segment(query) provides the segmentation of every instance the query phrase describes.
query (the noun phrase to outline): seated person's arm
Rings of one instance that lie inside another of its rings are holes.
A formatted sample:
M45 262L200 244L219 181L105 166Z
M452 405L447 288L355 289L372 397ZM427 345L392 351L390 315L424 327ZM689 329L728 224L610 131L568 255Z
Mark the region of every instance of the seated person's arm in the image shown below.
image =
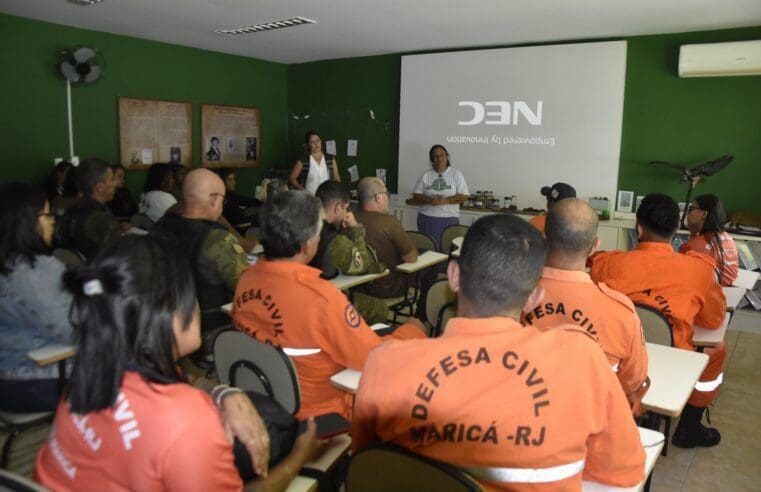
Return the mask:
M235 237L238 242L245 252L249 253L253 250L257 243L255 239L249 239L242 236L235 230L226 218L223 215L219 217L218 222L225 227L230 234Z
M640 441L639 434L632 416L630 408L616 378L605 360L605 367L600 367L600 373L596 383L602 386L598 388L599 394L599 402L593 418L600 419L603 426L603 431L589 436L587 440L587 455L583 475L583 479L619 487L633 487L644 479L645 452Z
M234 292L239 277L248 266L247 258L243 249L232 235L223 230L216 229L209 233L203 245L199 260L199 274L207 275L212 279L221 279L230 290Z
M289 176L289 184L293 189L302 190L304 189L297 180L302 171L303 167L301 161L296 161L293 167Z
M372 330L343 293L336 289L326 293L328 298L326 306L322 313L321 330L316 334L318 346L331 357L333 361L345 367L361 371L369 352L386 340L394 338L401 339L425 337L425 332L420 321L411 317L402 325L395 330L393 334L383 339Z
M632 320L631 339L629 343L630 348L628 357L624 358L620 363L619 371L617 375L629 403L632 408L636 407L639 403L649 387L648 368L648 357L646 347L640 320L636 315L632 315Z
M308 422L306 431L297 438L291 451L288 456L281 461L269 471L267 476L258 479L246 484L245 490L249 490L273 492L278 492L286 490L293 478L297 476L304 463L314 459L324 449L325 445L316 439L316 424L312 417Z

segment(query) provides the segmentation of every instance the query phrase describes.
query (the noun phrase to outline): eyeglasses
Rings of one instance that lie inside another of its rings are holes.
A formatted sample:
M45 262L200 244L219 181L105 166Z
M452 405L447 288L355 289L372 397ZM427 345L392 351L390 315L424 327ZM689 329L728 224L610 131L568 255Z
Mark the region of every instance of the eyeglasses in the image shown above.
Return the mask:
M390 196L390 192L388 191L383 191L385 192L380 192L376 193L376 197L380 195L384 195L388 197Z
M220 197L223 201L226 195L222 193L211 193L209 196L213 198L216 197Z
M695 206L689 206L688 209L688 213L693 212L691 211L698 210L702 211L704 210L700 208Z

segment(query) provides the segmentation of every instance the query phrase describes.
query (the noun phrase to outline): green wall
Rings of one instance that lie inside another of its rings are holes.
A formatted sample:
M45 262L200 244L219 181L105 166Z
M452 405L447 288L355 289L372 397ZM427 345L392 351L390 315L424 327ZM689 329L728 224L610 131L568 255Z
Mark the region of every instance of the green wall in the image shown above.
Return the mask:
M375 168L387 169L387 182L395 189L398 169L397 161L400 69L400 55L378 56L290 65L288 73L290 156L294 163L304 142L304 133L311 129L319 132L324 140L335 139L337 144L337 156L343 181L349 182L348 166L358 164L361 176L375 175ZM358 139L358 157L347 157L347 139Z
M663 169L654 169L646 163L651 160L666 160L693 165L726 153L734 154L735 159L728 169L697 187L696 193L718 193L730 211L739 209L761 212L761 107L761 76L743 77L682 79L677 77L678 50L681 44L761 39L761 27L752 28L627 38L628 49L619 188L634 191L639 195L651 192L665 192L682 202L687 187L679 182L677 176ZM321 132L324 139L339 139L338 158L345 170L346 138L359 138L359 160L353 159L350 163L359 163L361 176L373 174L376 167L390 166L388 183L391 189L396 189L396 173L399 91L401 54L288 65L291 148L296 148L301 141L305 128L312 127ZM370 120L368 108L374 109L376 120ZM312 115L309 120L302 119L305 114Z
M237 171L240 192L251 193L263 170L283 162L286 156L287 124L287 65L46 23L0 14L0 66L5 67L0 82L0 180L37 180L51 168L54 157L68 154L65 85L56 68L57 57L63 49L83 45L95 47L105 56L106 74L93 86L72 89L72 98L75 153L82 158L97 156L116 163L119 155L117 96L185 101L193 104L194 167L200 164L200 103L212 103L259 107L262 119L259 168ZM142 187L144 172L129 172L128 184L134 193Z
M52 158L67 154L65 87L54 66L61 50L79 45L95 46L106 57L106 74L95 86L73 89L75 148L79 157L100 156L115 162L118 157L117 95L192 102L196 166L200 159L200 103L214 103L259 107L262 115L260 168L238 171L240 191L249 193L266 168L288 169L299 154L305 130L317 129L325 140L336 139L342 176L348 181L348 166L358 163L361 176L374 174L376 168L386 168L390 189L396 189L399 90L401 55L397 54L287 65L68 27L0 14L0 63L5 69L0 81L0 156L0 180L37 180L52 167ZM736 156L729 168L698 187L697 192L719 193L729 210L761 211L761 107L761 76L743 77L680 79L675 74L680 44L761 39L761 27L629 38L619 187L641 194L661 190L681 200L686 189L670 171L648 167L647 161L657 159L695 164L727 152ZM346 139L359 139L359 158L346 156ZM143 173L131 173L127 183L136 192L142 184Z

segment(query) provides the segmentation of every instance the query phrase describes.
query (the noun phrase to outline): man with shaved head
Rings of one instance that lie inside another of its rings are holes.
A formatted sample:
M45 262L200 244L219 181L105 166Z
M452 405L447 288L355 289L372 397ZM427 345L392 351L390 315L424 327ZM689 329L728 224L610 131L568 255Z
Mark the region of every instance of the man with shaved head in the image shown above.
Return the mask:
M176 240L178 252L185 252L192 268L198 298L201 309L202 329L205 334L220 326L229 324L229 317L221 311L221 306L231 302L239 276L248 265L244 251L235 238L221 225L217 222L222 212L226 189L224 184L217 174L207 169L197 169L188 173L183 184L183 200L180 213L168 213L156 224L150 233L168 235ZM206 343L205 337L204 349L209 349Z
M523 313L522 320L525 325L532 325L544 331L568 323L578 325L599 342L620 382L635 415L642 413L640 402L648 387L647 367L647 354L640 321L631 300L625 295L608 287L603 283L594 283L585 271L586 259L600 246L597 234L598 220L595 211L584 201L574 198L567 198L553 205L547 216L545 231L548 247L548 257L539 282L545 293L543 300L531 310Z
M359 181L359 198L361 211L356 216L357 221L366 227L366 243L376 251L379 260L391 270L390 275L377 280L363 289L367 294L384 298L400 296L404 293L405 283L403 275L393 269L401 263L416 261L418 255L416 247L405 231L398 219L389 213L389 193L384 182L380 179L375 177L366 177Z

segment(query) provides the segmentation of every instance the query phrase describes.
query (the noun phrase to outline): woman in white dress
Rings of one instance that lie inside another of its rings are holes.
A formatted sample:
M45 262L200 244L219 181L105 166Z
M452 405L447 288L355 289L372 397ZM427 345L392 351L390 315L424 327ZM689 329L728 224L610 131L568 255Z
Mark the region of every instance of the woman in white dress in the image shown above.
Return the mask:
M322 141L319 134L314 131L308 131L305 136L306 150L305 154L294 164L290 174L289 181L292 188L300 190L305 189L311 193L314 194L319 185L325 181L332 180L340 183L340 178L337 161L334 156L323 152L322 145Z

